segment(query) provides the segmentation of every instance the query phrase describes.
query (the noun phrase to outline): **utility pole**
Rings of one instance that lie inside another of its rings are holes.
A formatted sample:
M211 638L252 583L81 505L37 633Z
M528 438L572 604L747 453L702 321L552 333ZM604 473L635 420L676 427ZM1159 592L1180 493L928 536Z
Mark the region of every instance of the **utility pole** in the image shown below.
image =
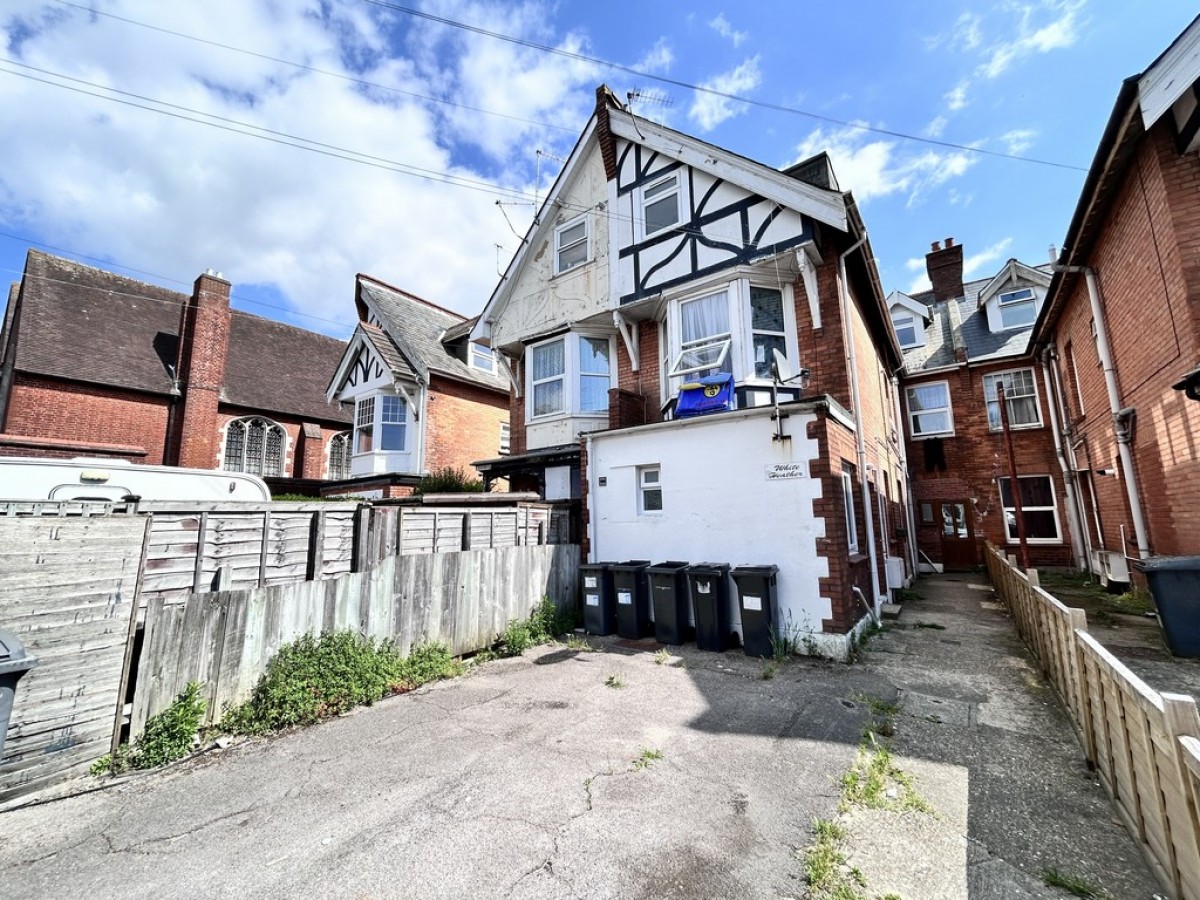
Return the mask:
M1011 432L1008 417L1004 386L1002 380L997 382L997 396L1001 417L1002 429L1006 445L1009 465L1010 488L1013 499L1019 545L1019 555L1021 568L1025 571L1030 569L1024 519Z

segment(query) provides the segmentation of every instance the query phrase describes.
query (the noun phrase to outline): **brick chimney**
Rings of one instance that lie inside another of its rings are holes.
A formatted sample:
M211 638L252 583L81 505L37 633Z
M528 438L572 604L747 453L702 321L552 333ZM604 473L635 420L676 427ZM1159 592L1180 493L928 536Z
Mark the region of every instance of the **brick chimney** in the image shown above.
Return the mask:
M230 283L210 269L195 281L193 293L182 312L179 340L177 372L182 394L177 461L179 466L211 469L219 466L218 404L225 377L231 320L230 301Z
M964 294L963 277L963 251L961 245L956 245L952 237L947 237L943 248L938 242L933 242L931 250L926 256L926 267L936 301L944 301L961 298Z

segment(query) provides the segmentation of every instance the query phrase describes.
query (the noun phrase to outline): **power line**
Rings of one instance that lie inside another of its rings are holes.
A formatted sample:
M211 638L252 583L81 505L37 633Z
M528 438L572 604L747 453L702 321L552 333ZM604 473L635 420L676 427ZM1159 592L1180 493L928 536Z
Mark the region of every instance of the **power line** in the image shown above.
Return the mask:
M743 104L768 110L801 116L834 125L938 147L1050 167L1086 172L1086 167L989 150L980 147L929 138L841 119L785 105L762 101L701 85L660 75L615 62L505 34L383 0L362 0L362 2L454 28L580 62L585 62L628 74Z
M156 32L306 71L341 80L364 87L368 87L424 101L550 129L576 134L575 129L464 104L443 98L429 96L337 72L235 46L158 26L66 0L55 0L61 4L97 16L101 16Z

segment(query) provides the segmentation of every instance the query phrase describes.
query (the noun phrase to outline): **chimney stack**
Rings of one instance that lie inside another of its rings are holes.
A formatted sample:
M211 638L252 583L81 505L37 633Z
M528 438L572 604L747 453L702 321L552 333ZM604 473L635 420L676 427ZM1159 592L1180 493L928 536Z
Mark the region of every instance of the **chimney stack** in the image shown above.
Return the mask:
M230 283L211 269L196 279L192 295L183 309L179 336L177 375L182 384L183 398L181 402L177 466L211 469L219 466L218 405L225 378L231 320L230 301Z
M931 243L931 250L926 256L926 266L935 299L940 302L961 298L964 294L963 277L963 246L955 244L954 237L947 237L942 247L937 241Z

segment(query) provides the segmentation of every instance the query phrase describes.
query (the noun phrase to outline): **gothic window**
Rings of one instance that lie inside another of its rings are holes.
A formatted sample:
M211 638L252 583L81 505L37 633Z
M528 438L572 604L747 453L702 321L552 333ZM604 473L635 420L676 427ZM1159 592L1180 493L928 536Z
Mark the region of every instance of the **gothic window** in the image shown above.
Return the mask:
M338 480L350 478L350 431L335 434L331 439L329 446L329 456L327 480Z
M261 476L279 476L283 474L286 442L284 430L280 425L260 417L249 417L230 421L227 425L223 469L227 471L244 472Z

